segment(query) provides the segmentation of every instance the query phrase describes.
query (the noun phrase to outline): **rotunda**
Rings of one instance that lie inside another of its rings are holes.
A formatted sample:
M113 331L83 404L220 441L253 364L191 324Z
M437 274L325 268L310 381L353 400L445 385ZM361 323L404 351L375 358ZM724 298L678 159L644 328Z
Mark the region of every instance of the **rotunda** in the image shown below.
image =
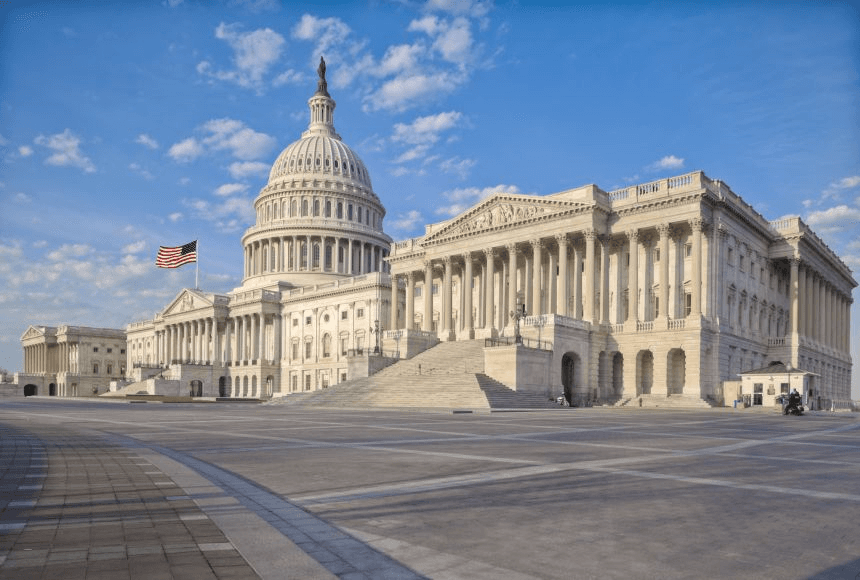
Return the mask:
M362 161L341 139L334 128L333 115L336 104L327 91L325 64L321 58L317 91L309 100L310 122L300 139L284 149L273 164L268 182L255 200L256 223L246 231L242 239L244 250L244 289L274 285L305 286L330 281L335 278L387 270L386 258L392 241L383 231L384 208L372 187L371 179Z

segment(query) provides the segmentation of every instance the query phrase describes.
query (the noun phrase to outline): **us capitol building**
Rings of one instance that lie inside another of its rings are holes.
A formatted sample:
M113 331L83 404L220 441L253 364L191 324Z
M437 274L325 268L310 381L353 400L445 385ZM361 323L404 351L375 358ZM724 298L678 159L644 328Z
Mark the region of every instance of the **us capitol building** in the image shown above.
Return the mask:
M309 99L310 127L275 159L268 181L255 200L256 223L243 234L244 274L242 285L225 295L185 289L153 319L129 325L126 332L127 390L232 397L270 398L323 389L372 374L382 367L452 341L482 341L486 373L512 389L565 397L572 402L625 402L644 397L680 397L713 403L724 401L723 386L738 381L740 373L780 361L807 374L809 393L820 405L850 399L852 361L849 353L851 290L857 285L849 269L799 217L768 222L721 181L711 179L700 171L608 192L592 184L545 196L496 194L448 221L427 225L422 236L393 243L383 230L385 209L373 189L368 169L334 130L334 105L321 70L318 91ZM25 333L26 373L47 358L36 326Z

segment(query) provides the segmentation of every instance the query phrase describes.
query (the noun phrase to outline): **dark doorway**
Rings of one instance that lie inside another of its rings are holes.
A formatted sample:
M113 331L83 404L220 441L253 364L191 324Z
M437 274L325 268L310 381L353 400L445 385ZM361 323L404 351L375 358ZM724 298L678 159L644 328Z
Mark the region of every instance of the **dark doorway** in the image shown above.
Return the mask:
M203 385L202 381L198 380L192 380L190 387L190 396L194 397L198 397L202 396Z
M34 396L37 394L37 386L32 384L27 384L24 388L24 395L25 397Z
M229 396L227 387L226 382L226 378L222 376L219 379L219 397L225 397Z
M49 396L55 396L57 395L56 388L56 384L50 382L49 387Z

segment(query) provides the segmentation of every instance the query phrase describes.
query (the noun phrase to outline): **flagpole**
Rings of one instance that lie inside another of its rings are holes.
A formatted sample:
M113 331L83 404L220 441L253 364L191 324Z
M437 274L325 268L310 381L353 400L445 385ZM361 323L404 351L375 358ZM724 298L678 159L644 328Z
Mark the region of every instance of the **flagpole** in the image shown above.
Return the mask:
M199 285L198 281L199 277L199 267L200 251L200 247L199 240L195 240L196 242L196 248L197 258L195 261L196 268L195 269L195 289L199 291Z

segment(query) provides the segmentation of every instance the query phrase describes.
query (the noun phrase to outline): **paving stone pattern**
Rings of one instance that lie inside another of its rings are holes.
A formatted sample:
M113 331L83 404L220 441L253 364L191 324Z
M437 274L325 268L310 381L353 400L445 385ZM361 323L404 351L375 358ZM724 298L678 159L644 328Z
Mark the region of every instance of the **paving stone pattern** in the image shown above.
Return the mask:
M55 427L48 432L41 426L38 435L0 424L0 571L0 579L88 580L255 579L260 577L219 529L174 482L131 450L106 443L103 437L82 435Z

